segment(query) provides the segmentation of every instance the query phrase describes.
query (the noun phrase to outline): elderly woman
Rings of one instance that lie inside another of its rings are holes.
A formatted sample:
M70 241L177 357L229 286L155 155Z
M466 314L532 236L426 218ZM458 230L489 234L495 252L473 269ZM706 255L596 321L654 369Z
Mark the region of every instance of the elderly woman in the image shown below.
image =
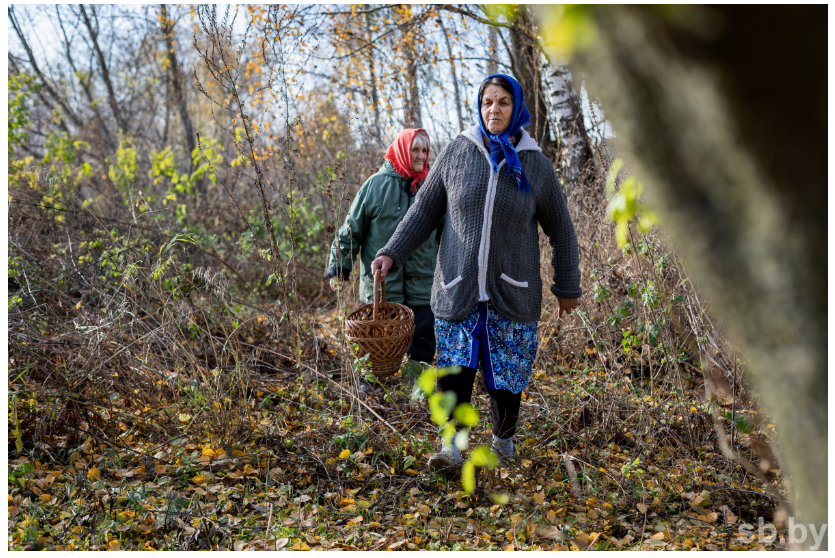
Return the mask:
M354 257L360 250L360 298L365 303L371 303L373 295L373 279L368 269L376 253L386 244L413 203L428 173L428 159L430 148L429 136L424 129L406 129L400 132L385 154L385 160L380 169L363 183L351 205L349 212L332 245L326 274L332 289L336 288L336 281L347 279L351 272ZM439 241L438 235L430 231L420 243L415 244L396 271L389 274L386 280L386 301L406 304L415 313L415 334L407 355L411 361L430 363L434 360L436 349L434 316L429 305Z
M438 367L460 365L462 372L439 378L438 389L455 393L458 403L470 402L477 367L491 399L493 450L505 459L516 455L514 438L522 393L528 383L537 350L537 325L541 312L542 289L537 222L547 236L552 249L553 283L549 289L559 300L559 316L572 312L581 296L578 248L574 230L554 167L523 127L531 123L520 84L510 76L498 74L486 78L478 92L479 125L464 131L440 153L412 208L372 264L372 273L380 268L381 276L401 268L415 249L431 236L441 220L445 218L431 296L438 338ZM463 461L458 448L445 442L440 453L430 457L429 466L441 470L458 469Z

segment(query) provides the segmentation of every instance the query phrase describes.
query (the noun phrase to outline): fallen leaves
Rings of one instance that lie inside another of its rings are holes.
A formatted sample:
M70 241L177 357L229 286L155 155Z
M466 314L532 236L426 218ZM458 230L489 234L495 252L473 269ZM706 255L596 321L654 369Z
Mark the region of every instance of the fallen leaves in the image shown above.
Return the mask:
M565 534L562 531L562 530L555 526L548 526L546 527L540 527L537 529L537 533L539 536L547 538L558 541L562 541L566 540Z
M325 398L300 385L291 411L274 419L258 414L252 424L259 425L249 445L221 445L217 439L182 438L175 444L154 444L127 430L121 440L132 451L109 449L86 437L67 448L65 463L44 464L22 460L9 464L10 486L10 547L58 549L46 536L45 543L24 539L35 505L52 527L63 523L68 535L61 548L106 549L115 539L121 550L176 549L187 539L191 548L250 550L390 549L395 550L564 550L654 548L677 549L742 546L730 535L746 517L733 488L754 489L712 462L711 447L699 448L700 457L683 457L678 447L630 424L621 435L599 437L597 431L565 432L535 421L521 425L519 448L523 458L501 469L479 473L479 496L468 496L460 484L433 477L424 469L438 430L415 421L412 433L402 437L379 433L366 425L341 425L340 419L318 423L313 407L325 415ZM492 435L488 423L471 430L469 455L485 465L494 457L486 448L474 451ZM580 395L592 376L584 375L581 385L557 374L541 378L557 394L574 385ZM664 420L668 413L645 391L633 400L653 419ZM191 511L171 521L181 540L165 535L164 515L151 510ZM108 531L102 536L99 502L114 509ZM396 400L406 414L427 411L405 398ZM259 398L271 397L276 410L283 397L259 388ZM268 446L266 433L280 435L281 450ZM540 404L542 395L533 393L522 405ZM487 399L479 395L472 404L480 413ZM222 539L218 534L220 519L231 538ZM94 518L100 530L95 543L90 530ZM647 455L635 452L640 443L653 450ZM167 415L179 423L178 408ZM575 495L571 471L580 489ZM569 420L577 411L566 411L564 419ZM687 413L690 402L677 413Z

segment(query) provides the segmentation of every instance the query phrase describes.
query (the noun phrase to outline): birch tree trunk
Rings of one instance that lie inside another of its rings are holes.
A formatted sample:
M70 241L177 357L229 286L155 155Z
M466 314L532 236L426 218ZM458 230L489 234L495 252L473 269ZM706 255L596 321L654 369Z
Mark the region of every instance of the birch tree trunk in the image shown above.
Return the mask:
M795 522L820 527L828 523L827 303L827 6L714 6L682 6L675 12L636 6L610 6L592 12L598 29L596 41L575 58L601 101L639 178L647 183L667 228L694 271L715 312L724 318L729 338L744 349L766 410L774 417L786 467L794 488ZM803 546L813 545L810 535Z
M547 70L553 106L552 112L557 128L559 143L559 166L567 187L573 189L579 186L583 172L592 159L587 132L584 123L581 104L574 86L572 74L567 60L563 59L549 66Z

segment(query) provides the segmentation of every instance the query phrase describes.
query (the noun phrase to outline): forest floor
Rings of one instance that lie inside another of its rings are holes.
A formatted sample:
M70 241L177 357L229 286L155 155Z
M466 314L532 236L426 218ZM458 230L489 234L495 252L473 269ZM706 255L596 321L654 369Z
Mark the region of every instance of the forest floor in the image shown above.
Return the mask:
M561 360L565 364L537 369L523 398L517 442L521 456L504 468L478 471L475 492L466 494L459 483L426 470L427 458L438 449L437 427L431 423L426 401L413 398L400 374L381 381L377 393L363 399L388 425L350 396L350 374L315 375L305 367L255 375L248 399L227 403L249 421L249 434L231 444L206 435L181 408L139 408L128 398L114 400L108 416L142 417L150 421L180 417L181 428L166 440L126 425L118 438L100 436L84 421L74 436L63 435L40 442L41 460L15 454L10 441L9 482L9 548L19 550L353 549L410 550L764 549L785 547L782 541L757 538L758 518L770 523L780 500L758 477L724 458L713 443L695 445L685 440L710 438L709 405L697 383L688 383L677 397L669 397L669 384L627 375L614 382L587 365L594 349ZM619 391L618 407L628 403L628 413L593 411L585 402L602 398ZM491 441L490 426L483 418L471 436L470 446ZM489 417L488 396L477 387L473 403L481 417ZM733 413L743 421L756 413L737 404ZM333 312L319 320L325 333L336 321ZM212 378L194 381L197 391ZM782 483L772 469L772 486ZM37 406L38 401L22 400L21 405Z

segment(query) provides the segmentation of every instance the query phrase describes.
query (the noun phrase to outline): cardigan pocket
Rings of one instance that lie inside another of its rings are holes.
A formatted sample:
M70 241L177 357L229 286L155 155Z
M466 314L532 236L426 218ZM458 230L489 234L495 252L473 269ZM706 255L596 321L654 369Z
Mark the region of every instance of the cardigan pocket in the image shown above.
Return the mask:
M526 288L528 287L528 281L521 282L513 279L506 275L507 274L502 273L500 278L508 283L517 287Z
M441 285L442 289L447 290L462 281L462 276L460 275L448 283L441 282Z

